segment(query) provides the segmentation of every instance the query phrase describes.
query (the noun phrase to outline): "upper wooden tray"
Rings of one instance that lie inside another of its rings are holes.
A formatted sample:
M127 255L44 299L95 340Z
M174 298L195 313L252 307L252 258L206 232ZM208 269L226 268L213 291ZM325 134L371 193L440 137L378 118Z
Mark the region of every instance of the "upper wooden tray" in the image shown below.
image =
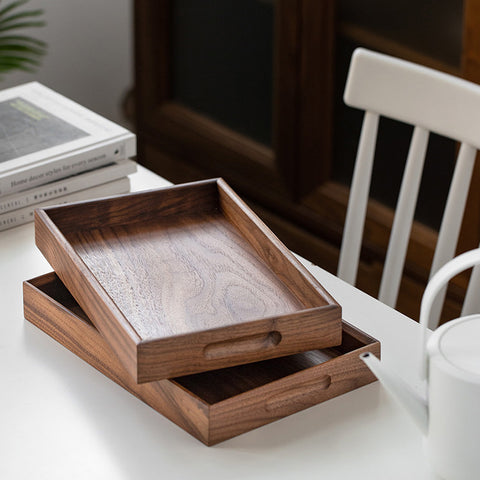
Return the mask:
M341 308L284 246L222 180L210 180L99 200L37 210L35 217L36 243L61 279L104 337L133 378L140 383L266 359L341 344Z

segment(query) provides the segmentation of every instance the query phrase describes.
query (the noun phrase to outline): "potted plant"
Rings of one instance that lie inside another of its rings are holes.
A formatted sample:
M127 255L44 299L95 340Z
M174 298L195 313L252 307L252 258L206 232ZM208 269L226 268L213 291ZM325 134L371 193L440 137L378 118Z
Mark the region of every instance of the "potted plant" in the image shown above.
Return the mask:
M46 24L43 19L44 11L40 9L23 8L31 0L20 0L10 1L4 7L0 1L0 75L15 70L20 70L29 72L33 72L40 64L40 59L46 52L46 43L27 34L24 32L32 28L42 27Z

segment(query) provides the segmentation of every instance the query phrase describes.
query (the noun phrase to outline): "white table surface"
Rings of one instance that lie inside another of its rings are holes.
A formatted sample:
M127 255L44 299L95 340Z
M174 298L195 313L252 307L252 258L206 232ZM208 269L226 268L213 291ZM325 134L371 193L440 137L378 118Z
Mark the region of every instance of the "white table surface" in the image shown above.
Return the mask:
M33 223L0 233L0 479L56 480L89 479L263 479L347 479L393 480L436 479L423 454L422 437L404 411L385 393L377 382L212 447L207 447L98 372L24 319L22 308L22 281L52 270L35 246ZM413 321L324 271L309 264L310 270L343 307L344 318L381 341L383 360L408 381L416 378L415 349L419 326ZM132 191L169 184L164 180L139 166L139 172L132 176Z

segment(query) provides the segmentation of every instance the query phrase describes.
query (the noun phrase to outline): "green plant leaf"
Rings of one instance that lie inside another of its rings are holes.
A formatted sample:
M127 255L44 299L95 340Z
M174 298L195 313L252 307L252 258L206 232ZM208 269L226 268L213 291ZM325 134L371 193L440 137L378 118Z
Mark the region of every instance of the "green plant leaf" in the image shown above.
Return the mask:
M25 35L0 35L0 44L4 43L15 42L19 44L32 45L39 47L46 47L47 43L41 40L36 39L29 37Z
M47 44L24 33L18 34L17 30L36 28L45 26L45 21L41 18L44 13L43 9L33 9L21 10L30 0L15 0L0 9L0 73L4 73L12 70L20 70L30 72L40 65L40 59L46 52Z
M29 10L12 14L10 15L4 15L0 16L2 22L10 22L19 19L27 17L35 17L42 16L43 14L43 10L39 9L35 10Z
M44 26L46 22L42 21L37 21L31 20L32 17L36 17L38 15L32 15L33 12L26 12L19 14L15 15L5 18L0 18L0 26L5 27L17 23L27 18L26 22L32 24L36 24L36 26Z
M46 50L39 48L35 47L16 44L2 44L0 41L0 56L4 53L13 52L21 52L35 56L40 56L44 54Z
M10 11L15 9L27 3L28 3L29 0L16 0L7 5L1 9L0 10L0 17L4 17L3 16Z
M11 58L4 57L0 58L0 66L5 67L3 68L21 67L19 66L32 67L36 65L32 65L28 62L25 62L24 59L18 58Z
M24 63L28 63L32 65L38 65L41 63L37 59L25 56L13 55L2 55L0 59L0 63L5 62L13 62Z
M0 25L0 32L9 31L9 30L26 28L39 27L45 26L45 22L40 21L38 22L21 22L14 24L8 24L4 26Z

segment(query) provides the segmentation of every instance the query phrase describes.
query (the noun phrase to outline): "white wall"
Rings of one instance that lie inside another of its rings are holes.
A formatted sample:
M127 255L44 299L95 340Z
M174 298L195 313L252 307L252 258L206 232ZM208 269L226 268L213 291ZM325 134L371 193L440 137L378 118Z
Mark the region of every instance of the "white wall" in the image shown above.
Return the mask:
M32 74L17 72L5 75L0 80L0 89L29 81L36 80L65 95L104 116L120 123L126 123L122 116L120 104L124 95L133 84L133 35L132 0L32 0L27 5L31 8L44 8L47 27L30 29L30 34L48 42L48 52L36 73Z

